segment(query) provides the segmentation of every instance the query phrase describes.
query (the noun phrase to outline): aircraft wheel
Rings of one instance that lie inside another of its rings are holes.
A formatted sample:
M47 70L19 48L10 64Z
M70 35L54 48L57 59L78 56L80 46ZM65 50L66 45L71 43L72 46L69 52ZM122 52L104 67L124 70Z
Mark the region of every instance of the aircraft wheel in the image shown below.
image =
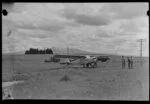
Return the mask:
M94 68L95 68L95 63L91 63L91 67Z
M87 62L86 67L89 68L90 63L88 63Z

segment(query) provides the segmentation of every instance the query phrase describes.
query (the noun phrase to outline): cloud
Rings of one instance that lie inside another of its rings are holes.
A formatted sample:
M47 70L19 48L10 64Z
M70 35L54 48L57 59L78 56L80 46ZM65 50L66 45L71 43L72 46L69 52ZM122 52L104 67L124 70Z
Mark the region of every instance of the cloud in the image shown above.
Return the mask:
M106 17L102 15L96 15L94 16L93 14L93 16L85 14L81 13L83 14L79 13L81 14L77 13L78 12L74 9L67 8L65 9L64 10L64 16L68 19L69 19L73 20L80 24L87 25L97 26L101 26L106 25L110 23L110 20Z
M110 21L104 17L100 16L94 16L80 15L75 15L77 16L73 17L77 22L81 24L88 25L98 26L107 25Z
M107 12L112 13L114 14L114 18L119 19L128 19L135 18L141 16L146 16L146 15L148 8L148 3L112 3L105 5L101 10L100 8L100 12Z
M144 32L146 31L147 33L148 27L148 21L147 21L148 19L144 17L137 17L139 18L132 19L128 19L114 20L111 24L104 26L101 27L102 30L111 36L117 37L117 36L121 37L119 36L132 36L136 37L138 33Z
M4 17L2 18L10 21L14 23L12 24L16 24L16 28L34 29L36 29L47 30L55 32L56 30L56 32L66 27L67 23L69 25L75 25L72 22L68 21L65 19L61 17L60 18L59 11L60 11L60 5L52 4L48 4L48 5L45 3L41 4L37 3L33 4L31 3L27 3L26 5L25 3L20 12L13 12L15 11L10 12L8 16L6 17ZM56 9L56 7L58 7L59 9ZM16 3L15 5L17 5ZM21 5L23 5L22 3ZM53 6L57 6L55 7Z
M120 27L121 30L122 28L124 32L138 32L140 28L139 28L132 22L129 23L125 22L127 23L122 23Z
M37 29L32 30L34 29L25 29L19 28L17 29L18 35L17 36L31 37L34 38L41 38L41 39L50 37L51 36L52 38L53 34L51 32Z
M11 51L10 46L13 45L15 50L22 50L27 49L31 47L39 48L48 47L62 47L66 48L68 46L73 48L77 48L85 50L103 53L112 53L118 50L118 53L130 53L131 50L134 53L135 48L131 48L131 46L136 46L136 44L128 44L131 42L136 42L136 39L141 38L148 38L148 31L149 29L148 18L145 14L145 11L147 11L147 3L110 3L67 3L19 3L15 3L12 10L7 17L2 16L2 25L3 47L4 51ZM12 35L7 38L7 32L12 29ZM145 50L149 49L146 46ZM17 8L20 9L18 12Z
M123 38L118 38L120 39L115 39L113 42L114 45L119 45L124 44L127 40Z
M117 37L114 38L113 36L112 38L106 41L107 37L105 40L103 40L106 45L106 48L113 50L116 50L116 48L122 46L124 44L126 44L127 40L127 39L121 37L115 38Z
M139 23L136 23L139 21L133 20L126 20L122 21L120 25L120 29L122 29L122 32L134 33L142 31L141 30L141 28Z
M35 18L29 15L26 17L25 15L13 14L11 16L13 24L17 25L16 26L16 28L32 29L38 29L52 31L58 31L64 28L65 27L65 23L62 22L56 19L52 20L46 19L42 19L35 17L38 19L34 20ZM15 18L17 19L12 19ZM18 18L19 17L21 18Z
M109 35L108 32L100 28L100 29L97 30L97 32L96 36L99 38L109 38L113 37L113 35Z
M51 31L56 32L64 28L66 27L62 25L64 24L59 23L61 24L59 24L55 23L57 24L45 23L42 24L38 23L31 24L29 23L24 23L26 24L18 25L18 28L29 29L35 30L35 31L39 29L40 30Z

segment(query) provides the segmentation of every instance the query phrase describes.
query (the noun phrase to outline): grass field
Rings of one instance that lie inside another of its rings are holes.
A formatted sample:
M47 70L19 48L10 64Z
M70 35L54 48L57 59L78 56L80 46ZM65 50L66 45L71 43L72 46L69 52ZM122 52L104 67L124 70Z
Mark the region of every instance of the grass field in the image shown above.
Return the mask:
M134 69L128 69L127 67L124 69L121 68L121 56L110 56L111 61L107 64L108 63L98 63L98 67L93 69L94 68L83 68L80 66L69 66L61 65L57 63L44 63L44 60L51 56L49 55L14 55L13 57L9 55L2 55L2 80L3 82L15 80L23 80L25 83L19 83L12 86L9 88L12 90L12 94L15 99L85 99L108 100L149 100L149 62L148 58L144 58L143 66L140 67L139 58L134 58L136 62L134 64ZM11 74L12 66L14 71L14 75Z

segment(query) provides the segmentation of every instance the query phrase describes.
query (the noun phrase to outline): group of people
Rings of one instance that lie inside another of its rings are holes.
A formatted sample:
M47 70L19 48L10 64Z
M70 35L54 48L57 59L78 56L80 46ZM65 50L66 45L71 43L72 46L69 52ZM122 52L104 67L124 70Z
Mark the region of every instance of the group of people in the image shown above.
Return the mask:
M128 67L129 69L133 69L133 60L132 56L128 57L127 56ZM126 61L123 55L122 58L122 68L124 69L126 65Z

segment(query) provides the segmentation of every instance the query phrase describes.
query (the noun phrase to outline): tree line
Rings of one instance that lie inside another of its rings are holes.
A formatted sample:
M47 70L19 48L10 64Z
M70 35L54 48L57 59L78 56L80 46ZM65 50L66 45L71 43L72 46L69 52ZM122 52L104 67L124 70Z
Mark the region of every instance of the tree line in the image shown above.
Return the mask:
M34 49L36 48L30 48L30 49L25 51L25 54L53 54L53 53L52 49L46 48L48 49L42 50L37 49L39 48Z

